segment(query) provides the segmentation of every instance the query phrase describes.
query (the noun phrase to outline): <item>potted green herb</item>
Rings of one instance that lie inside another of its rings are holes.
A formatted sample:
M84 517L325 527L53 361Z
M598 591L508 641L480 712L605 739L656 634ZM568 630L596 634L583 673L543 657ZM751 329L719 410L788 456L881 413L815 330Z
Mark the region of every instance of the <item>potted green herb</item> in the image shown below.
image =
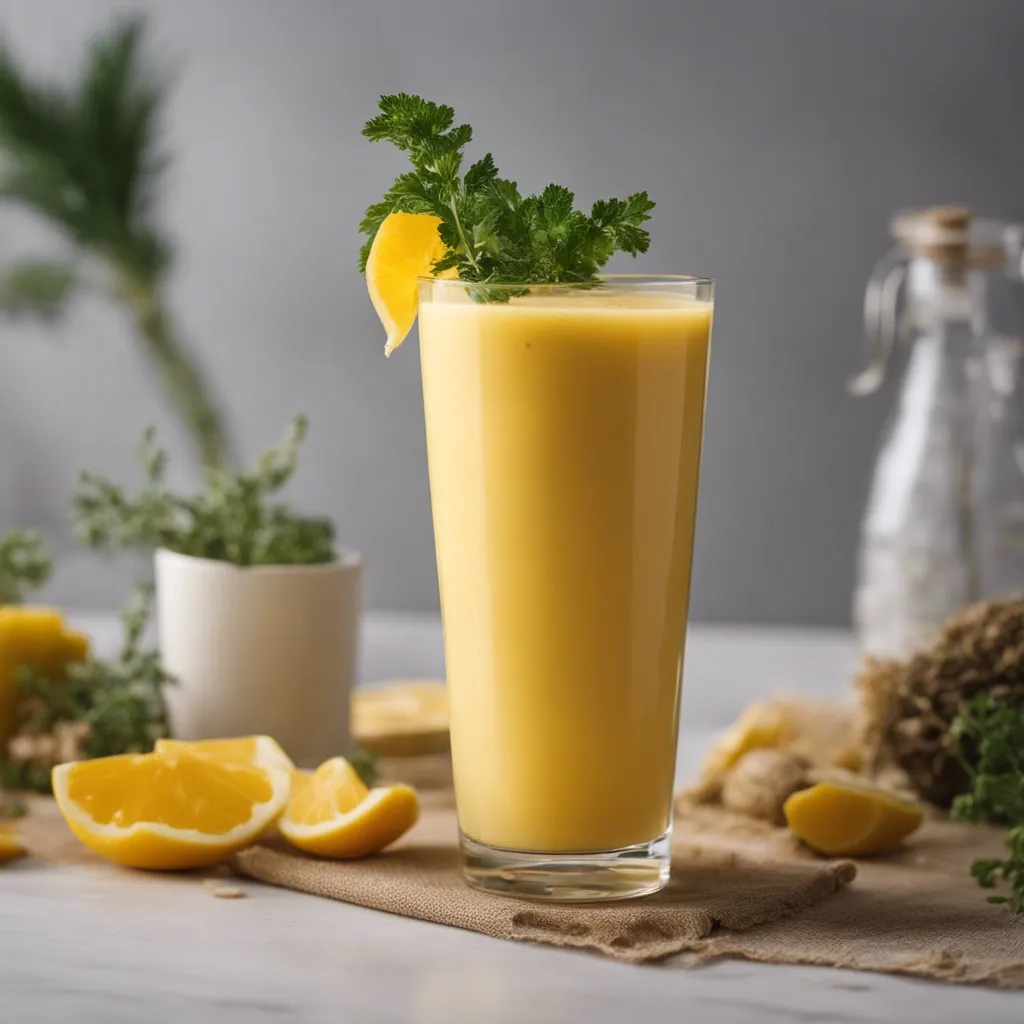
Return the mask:
M361 562L356 552L336 550L330 521L303 517L273 498L294 475L307 424L300 416L280 445L265 452L250 472L235 474L207 468L203 491L193 496L174 495L165 485L166 455L148 431L141 448L147 483L132 497L119 486L92 473L82 473L74 500L74 519L80 538L90 547L109 553L133 549L155 550L158 634L164 667L180 681L168 694L173 735L184 740L255 734L271 734L299 764L312 764L349 750L349 702L355 669L361 601Z

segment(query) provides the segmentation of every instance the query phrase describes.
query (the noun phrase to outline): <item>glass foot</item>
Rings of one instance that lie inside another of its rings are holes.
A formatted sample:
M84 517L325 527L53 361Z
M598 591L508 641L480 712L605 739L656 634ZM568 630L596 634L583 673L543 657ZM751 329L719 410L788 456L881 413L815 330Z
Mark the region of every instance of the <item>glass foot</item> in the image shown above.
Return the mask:
M670 830L651 842L609 851L573 854L528 853L489 846L460 835L464 877L470 886L490 893L533 900L557 902L581 902L623 900L648 895L661 889L668 883L670 874Z

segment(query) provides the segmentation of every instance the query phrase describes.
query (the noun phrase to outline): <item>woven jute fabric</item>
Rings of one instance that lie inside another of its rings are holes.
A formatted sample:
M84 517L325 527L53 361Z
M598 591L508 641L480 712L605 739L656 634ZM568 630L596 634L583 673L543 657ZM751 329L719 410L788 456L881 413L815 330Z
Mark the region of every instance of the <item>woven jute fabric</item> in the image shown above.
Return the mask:
M623 961L641 962L663 959L685 950L697 950L720 927L743 930L805 910L836 892L855 877L855 868L849 862L827 863L796 859L767 861L732 849L680 842L675 845L672 881L661 893L639 900L597 905L554 905L490 895L468 888L460 875L456 822L451 801L436 797L408 837L391 851L364 861L338 863L301 856L275 845L260 845L238 854L234 864L241 873L261 881L388 912L504 938L595 950Z
M600 905L551 905L488 895L468 888L461 879L454 811L450 797L434 793L416 828L391 851L364 861L341 863L308 858L277 845L259 845L235 856L236 871L259 881L379 910L503 938L592 950L625 962L660 962L688 967L724 955L769 962L815 964L897 973L1008 988L1024 988L1024 921L987 902L967 870L975 857L996 855L1002 838L998 830L931 820L900 855L857 862L820 860L798 845L784 831L715 809L677 801L672 882L663 892L640 900Z

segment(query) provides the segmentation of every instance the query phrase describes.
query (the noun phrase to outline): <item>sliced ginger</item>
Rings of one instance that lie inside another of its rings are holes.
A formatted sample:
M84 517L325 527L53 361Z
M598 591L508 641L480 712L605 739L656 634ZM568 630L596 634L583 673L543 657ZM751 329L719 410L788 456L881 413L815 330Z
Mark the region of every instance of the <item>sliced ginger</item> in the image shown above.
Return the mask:
M759 701L749 705L732 726L719 736L706 757L702 771L705 777L721 776L728 772L750 751L760 749L783 749L806 760L816 767L839 767L853 771L858 771L861 765L854 709L843 705L799 699L778 697Z
M776 748L781 746L787 733L787 725L784 715L772 701L761 701L748 706L732 726L718 737L708 754L702 768L703 775L710 777L725 774L749 751L762 748Z
M896 848L921 825L923 818L922 806L879 787L866 783L835 779L822 782L793 794L785 802L783 810L789 829L815 851L830 856L862 856L886 852Z

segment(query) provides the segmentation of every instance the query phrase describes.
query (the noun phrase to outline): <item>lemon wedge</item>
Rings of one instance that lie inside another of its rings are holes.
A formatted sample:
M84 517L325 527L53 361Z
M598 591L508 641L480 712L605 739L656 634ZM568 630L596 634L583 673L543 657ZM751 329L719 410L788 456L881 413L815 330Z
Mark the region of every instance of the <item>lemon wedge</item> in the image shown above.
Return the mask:
M159 739L156 743L156 752L161 753L187 752L226 761L238 761L267 768L278 768L290 773L296 767L276 741L268 735L251 735L242 737L187 741L167 739Z
M365 275L370 298L387 335L385 354L389 355L402 344L415 322L418 306L418 277L431 275L434 263L447 252L438 232L441 220L430 214L397 212L388 215L381 224L374 238L367 261ZM444 277L456 277L454 270L440 275Z
M93 852L120 865L142 869L175 870L211 865L254 841L281 813L290 795L291 775L282 769L195 755L181 749L142 755L122 755L57 765L51 776L57 805L74 835Z
M299 774L293 777L294 792L277 826L286 840L301 850L323 857L349 859L363 857L380 851L403 835L419 818L419 805L415 790L403 784L367 789L347 760L339 757L324 762L311 777Z

